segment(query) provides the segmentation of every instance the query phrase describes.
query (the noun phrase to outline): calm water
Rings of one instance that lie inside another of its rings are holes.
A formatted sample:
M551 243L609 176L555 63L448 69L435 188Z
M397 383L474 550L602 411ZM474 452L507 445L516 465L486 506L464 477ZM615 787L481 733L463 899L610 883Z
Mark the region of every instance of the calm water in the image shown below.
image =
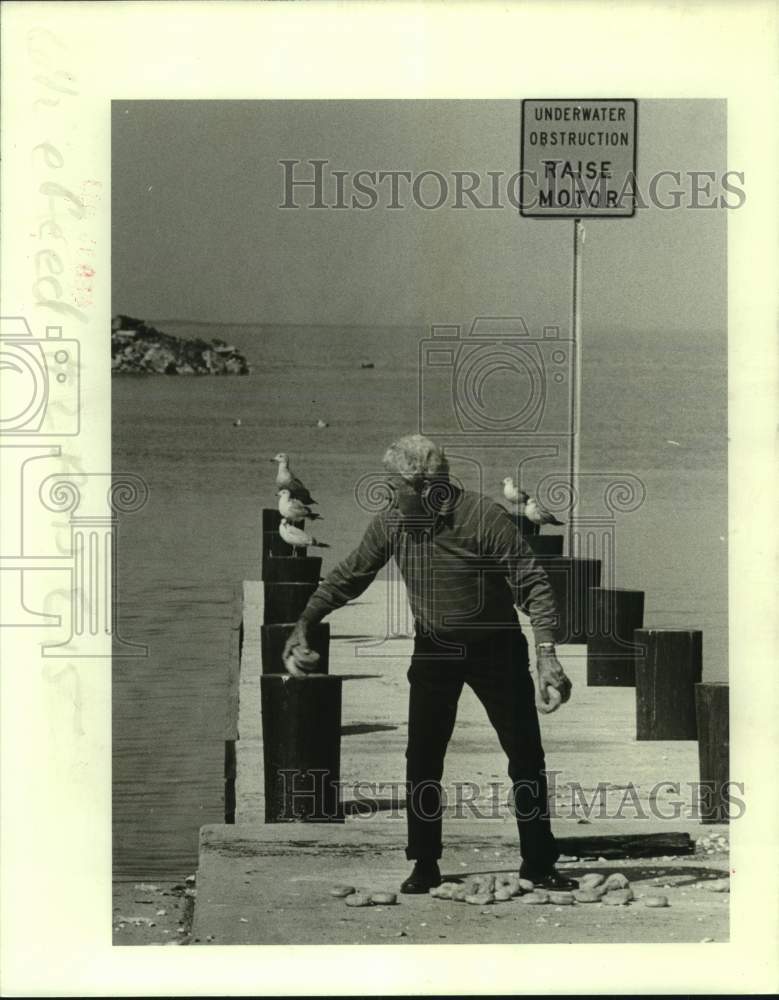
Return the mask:
M195 866L198 827L223 818L224 703L232 584L259 575L259 509L274 503L272 455L286 449L327 517L320 533L330 544L325 569L356 541L368 516L354 499L353 484L377 465L388 440L415 427L419 330L187 326L168 322L159 326L173 333L220 337L244 349L255 369L251 376L218 378L157 377L113 379L113 468L143 475L151 488L146 508L121 520L119 538L119 618L123 637L149 645L148 659L114 659L113 704L114 853L117 876L183 876ZM704 629L704 676L714 680L727 678L726 370L724 352L698 351L693 342L666 350L651 336L634 336L615 351L613 339L588 333L584 361L582 469L606 473L631 472L644 482L647 497L640 509L616 520L615 584L646 590L646 624L699 627ZM453 472L497 497L501 478L517 467L516 447L479 450L483 479L479 485L468 462L453 460ZM500 396L513 390L496 375L488 402L502 413ZM522 479L531 486L555 465L540 463ZM582 513L599 513L596 479ZM370 357L376 368L361 371L356 359ZM320 416L330 424L325 430L314 426Z

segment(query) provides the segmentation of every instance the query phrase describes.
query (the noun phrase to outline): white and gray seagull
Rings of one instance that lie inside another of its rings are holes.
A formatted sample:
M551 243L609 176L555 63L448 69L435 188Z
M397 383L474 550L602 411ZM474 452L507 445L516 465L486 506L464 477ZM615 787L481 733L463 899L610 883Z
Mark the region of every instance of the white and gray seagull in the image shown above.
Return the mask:
M282 518L279 528L279 532L282 539L296 550L309 547L318 548L329 548L330 546L326 543L320 542L304 530L289 522L286 518Z
M539 525L549 524L561 527L564 523L539 503L535 498L525 494L523 515L533 523Z
M284 487L278 490L278 509L284 519L288 522L300 522L307 519L312 520L321 519L321 515L315 512L300 500L292 496L288 487Z
M522 492L515 484L513 478L509 477L505 477L502 481L504 497L511 503L516 504L520 502L520 496Z
M565 523L559 520L533 497L516 485L512 477L506 477L502 480L504 497L515 506L517 514L537 527L547 524L561 526Z
M280 452L271 461L277 463L276 485L280 488L285 488L289 490L291 496L299 500L306 505L316 504L317 502L311 495L306 486L292 472L289 465L289 457L286 453Z

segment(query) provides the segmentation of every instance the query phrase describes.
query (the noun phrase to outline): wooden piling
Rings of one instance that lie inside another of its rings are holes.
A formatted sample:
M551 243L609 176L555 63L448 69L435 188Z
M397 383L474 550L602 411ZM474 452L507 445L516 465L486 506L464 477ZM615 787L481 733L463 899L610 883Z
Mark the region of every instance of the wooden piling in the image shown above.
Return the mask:
M277 508L262 508L262 530L263 534L268 533L278 532L279 527L281 520L281 514Z
M278 623L261 626L261 662L263 674L275 674L285 672L282 656L284 646L294 627L293 623ZM308 634L310 648L320 655L314 673L325 674L329 673L329 658L330 624L325 622L309 627Z
M240 693L240 676L244 637L243 612L243 583L233 586L231 605L231 625L228 650L227 671L227 694L225 710L224 797L224 817L226 823L235 823L236 793L236 742L239 737L238 724Z
M644 591L595 587L591 589L591 617L588 623L587 650L587 686L633 686L635 682L635 657L634 632L643 627Z
M559 620L555 638L558 643L583 643L587 641L587 623L591 617L590 600L591 589L600 585L602 564L600 559L586 559L574 557L540 555L538 560L545 570L554 592L559 614Z
M723 682L696 683L695 692L701 790L700 813L702 823L724 823L729 821L728 799L726 793L729 777L729 685Z
M540 556L555 557L562 556L563 550L564 536L559 534L555 535L551 534L547 535L539 534L523 536L525 541L534 554Z
M263 588L264 596L264 611L263 622L267 625L281 623L292 623L296 621L304 609L310 597L316 590L318 585L315 581L311 583L266 583Z
M344 815L340 800L340 758L342 677L314 675L299 679L285 674L268 674L261 677L261 697L263 733L265 793L265 819L268 823L291 822L344 822Z
M265 584L284 583L318 583L321 574L322 558L305 556L301 557L288 556L286 557L271 557L264 560L262 577Z
M695 685L702 680L702 631L696 630L661 628L642 628L635 630L636 739L640 741L663 740L693 740L697 737Z

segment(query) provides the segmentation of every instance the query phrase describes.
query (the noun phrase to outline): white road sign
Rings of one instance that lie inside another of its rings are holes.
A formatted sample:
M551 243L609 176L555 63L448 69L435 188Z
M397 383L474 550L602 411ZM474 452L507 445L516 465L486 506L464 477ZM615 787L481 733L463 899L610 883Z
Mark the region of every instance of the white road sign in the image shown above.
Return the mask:
M530 217L631 217L635 211L637 101L630 99L527 99L522 102L520 214Z

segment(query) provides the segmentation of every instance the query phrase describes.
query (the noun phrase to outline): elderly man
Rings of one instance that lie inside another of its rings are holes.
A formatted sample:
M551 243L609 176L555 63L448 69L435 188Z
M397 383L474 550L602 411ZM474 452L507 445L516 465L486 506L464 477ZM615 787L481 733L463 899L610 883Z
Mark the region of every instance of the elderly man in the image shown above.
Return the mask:
M458 700L464 683L469 684L483 705L507 756L522 857L520 875L545 888L571 888L577 885L554 868L559 854L550 827L543 753L526 641L514 605L529 614L536 641L539 691L542 711L553 711L570 697L571 684L555 656L554 635L557 613L551 585L504 508L485 496L456 487L450 480L444 451L422 435L409 435L392 444L383 458L395 491L392 505L372 519L359 546L329 574L310 599L285 648L285 661L293 674L305 671L308 628L362 593L390 558L395 559L405 582L415 624L414 648L408 676L410 687L406 780L408 841L406 855L416 863L400 890L406 893L424 893L441 882L438 861L442 854L441 789L445 752L454 727Z

